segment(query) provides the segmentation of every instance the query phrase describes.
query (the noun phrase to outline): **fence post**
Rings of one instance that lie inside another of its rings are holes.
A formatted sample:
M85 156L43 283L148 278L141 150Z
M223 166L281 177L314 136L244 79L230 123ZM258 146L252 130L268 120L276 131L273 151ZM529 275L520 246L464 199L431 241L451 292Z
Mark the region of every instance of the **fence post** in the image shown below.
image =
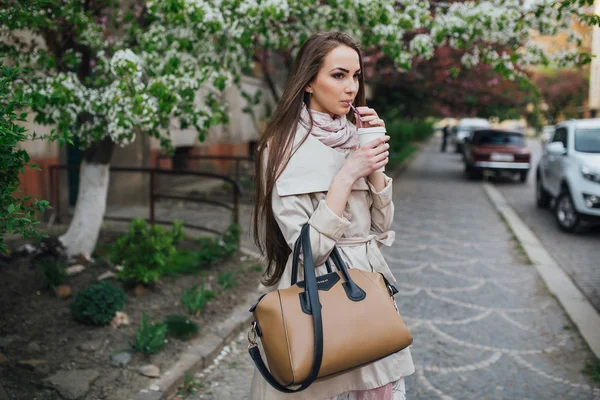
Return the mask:
M52 202L53 202L52 206L55 211L55 217L54 221L57 223L60 223L60 183L59 170L57 166L52 166L50 169L50 183L52 194Z
M236 185L234 185L234 203L233 218L233 222L234 224L239 226L239 196L240 198L239 187ZM238 247L239 247L241 240L241 234L238 240Z
M240 161L239 159L235 159L235 169L234 178L239 184L240 180Z
M149 191L150 197L150 224L154 225L155 217L155 195L154 197L155 191L154 192L155 178L154 171L152 168L150 171L150 187Z

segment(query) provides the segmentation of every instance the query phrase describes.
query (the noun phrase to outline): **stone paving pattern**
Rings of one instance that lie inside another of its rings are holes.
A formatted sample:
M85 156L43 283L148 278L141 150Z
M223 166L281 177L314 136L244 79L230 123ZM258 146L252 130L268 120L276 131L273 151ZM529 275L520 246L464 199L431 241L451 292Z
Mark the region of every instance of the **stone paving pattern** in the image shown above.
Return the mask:
M407 171L394 181L394 198L396 209L394 226L397 236L394 246L383 251L397 279L400 292L396 298L400 311L414 337L412 351L417 373L407 378L408 399L444 399L587 400L600 399L600 385L595 384L581 372L587 362L593 359L593 355L554 297L550 294L532 265L527 265L516 252L509 232L487 198L480 183L466 181L461 174L462 166L454 153L438 153L438 140L433 140L423 150ZM246 349L245 338L241 334L222 355L218 363L198 377L205 387L187 400L212 399L217 400L246 399L253 368Z

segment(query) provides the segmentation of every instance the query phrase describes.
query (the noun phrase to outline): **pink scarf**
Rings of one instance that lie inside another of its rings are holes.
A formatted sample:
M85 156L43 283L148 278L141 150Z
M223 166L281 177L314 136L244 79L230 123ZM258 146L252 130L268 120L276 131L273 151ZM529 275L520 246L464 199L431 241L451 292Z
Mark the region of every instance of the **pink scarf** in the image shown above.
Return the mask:
M309 114L309 110L305 104L303 104L299 122L304 128L310 131L310 133L324 144L347 156L353 150L359 147L359 142L356 134L356 129L354 125L348 121L345 115L341 116L336 115L332 118L329 114L316 111L311 109L310 114L313 120L312 130L311 123Z

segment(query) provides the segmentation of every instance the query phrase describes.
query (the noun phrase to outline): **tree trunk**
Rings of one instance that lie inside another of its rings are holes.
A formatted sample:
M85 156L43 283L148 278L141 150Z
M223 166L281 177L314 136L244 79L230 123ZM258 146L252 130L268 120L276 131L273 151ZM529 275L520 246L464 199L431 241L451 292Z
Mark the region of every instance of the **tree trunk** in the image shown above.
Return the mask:
M98 142L93 143L84 153L84 160L81 165L79 190L73 218L66 233L60 237L60 241L65 246L68 257L72 257L80 254L90 257L95 248L106 209L106 204L109 181L109 165L115 145L108 137Z

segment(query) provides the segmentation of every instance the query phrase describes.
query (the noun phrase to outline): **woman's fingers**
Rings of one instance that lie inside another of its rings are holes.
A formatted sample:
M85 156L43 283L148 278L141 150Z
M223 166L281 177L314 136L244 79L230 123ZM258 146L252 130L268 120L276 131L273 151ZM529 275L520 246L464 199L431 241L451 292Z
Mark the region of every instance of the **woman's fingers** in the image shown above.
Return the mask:
M364 115L377 115L376 111L372 108L371 108L363 106L361 107L357 107L356 109L362 117L363 114Z
M376 156L375 157L375 162L378 163L388 158L389 156L389 152L387 151L381 153Z
M386 135L385 136L375 139L367 143L363 146L362 145L363 148L372 149L377 147L386 142L390 140L390 136Z

